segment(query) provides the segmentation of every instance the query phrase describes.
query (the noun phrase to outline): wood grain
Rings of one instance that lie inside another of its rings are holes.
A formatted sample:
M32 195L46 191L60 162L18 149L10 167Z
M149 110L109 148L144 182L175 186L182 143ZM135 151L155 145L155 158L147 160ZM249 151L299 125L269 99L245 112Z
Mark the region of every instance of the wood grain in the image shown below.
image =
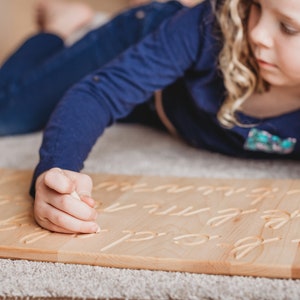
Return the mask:
M299 252L300 232L300 180L256 179L216 179L138 176L102 174L91 174L94 184L93 196L97 202L99 214L98 222L102 230L97 234L69 235L49 232L35 224L32 214L32 199L27 195L32 171L3 170L0 173L0 257L7 258L96 265L123 268L178 271L213 274L258 276L284 278L300 278L300 256Z

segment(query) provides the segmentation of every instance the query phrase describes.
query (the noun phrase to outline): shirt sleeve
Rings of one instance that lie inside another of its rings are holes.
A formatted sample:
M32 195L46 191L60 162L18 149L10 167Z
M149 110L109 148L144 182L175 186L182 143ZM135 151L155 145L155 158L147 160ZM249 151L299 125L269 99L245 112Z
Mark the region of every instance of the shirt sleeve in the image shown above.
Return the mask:
M179 78L198 61L202 51L206 46L207 24L208 16L212 14L209 1L205 1L192 9L184 9L169 19L162 23L158 30L148 35L139 43L131 47L118 57L104 67L87 76L68 91L58 105L51 118L45 130L42 145L40 149L40 160L35 170L31 188L31 195L34 196L34 187L36 178L43 172L53 167L58 167L79 172L83 167L84 162L96 141L106 128L119 119L129 114L135 106L146 101L156 91L164 88Z

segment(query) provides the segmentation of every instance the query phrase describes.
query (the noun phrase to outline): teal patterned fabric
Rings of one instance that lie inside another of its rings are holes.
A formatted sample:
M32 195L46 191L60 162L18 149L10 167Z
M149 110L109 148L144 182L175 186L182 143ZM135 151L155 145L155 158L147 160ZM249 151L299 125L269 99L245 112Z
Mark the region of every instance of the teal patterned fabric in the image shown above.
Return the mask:
M254 128L250 130L250 131L244 145L244 149L254 151L261 151L270 153L287 154L292 152L294 148L296 143L296 139L290 137L283 139L276 135L273 135L266 131Z

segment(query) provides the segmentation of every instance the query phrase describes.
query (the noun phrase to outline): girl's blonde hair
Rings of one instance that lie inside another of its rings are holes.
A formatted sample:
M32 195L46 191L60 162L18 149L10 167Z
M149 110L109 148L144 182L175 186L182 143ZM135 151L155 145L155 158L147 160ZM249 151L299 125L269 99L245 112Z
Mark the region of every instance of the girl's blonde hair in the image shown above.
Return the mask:
M224 44L219 57L219 65L224 77L224 83L227 90L227 95L225 100L218 113L218 119L224 127L230 128L236 125L243 126L236 117L236 111L239 110L243 102L254 92L262 92L266 90L267 86L260 76L258 70L258 66L255 60L248 42L247 33L247 26L250 9L251 1L247 0L213 0L219 2L214 4L215 11L219 24L220 29L223 36Z

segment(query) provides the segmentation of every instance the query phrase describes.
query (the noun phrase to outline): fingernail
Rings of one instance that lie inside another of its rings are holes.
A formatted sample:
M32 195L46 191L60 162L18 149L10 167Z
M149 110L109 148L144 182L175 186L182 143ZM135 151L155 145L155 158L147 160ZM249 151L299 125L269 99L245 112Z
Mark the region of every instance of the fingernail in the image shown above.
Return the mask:
M94 229L92 230L96 233L99 233L101 230L98 224L94 224L92 228Z

